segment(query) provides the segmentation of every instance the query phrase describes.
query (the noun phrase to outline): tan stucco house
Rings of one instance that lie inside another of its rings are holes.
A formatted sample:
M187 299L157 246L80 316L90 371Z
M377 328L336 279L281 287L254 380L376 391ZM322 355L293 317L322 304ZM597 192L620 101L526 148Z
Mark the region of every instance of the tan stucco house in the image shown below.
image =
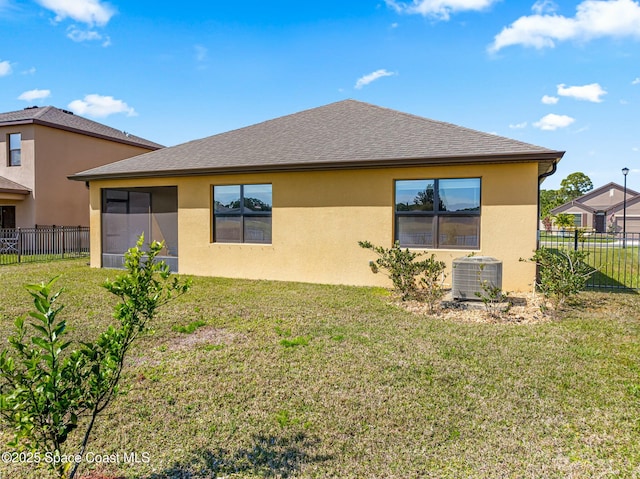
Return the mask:
M580 197L570 201L551 210L552 215L563 213L574 215L574 226L600 233L609 232L619 232L623 230L623 222L625 202L624 187L612 182L598 188L594 189ZM626 232L633 233L640 233L640 193L628 188L626 188Z
M84 184L70 181L66 177L77 171L95 167L158 149L161 145L129 134L51 106L30 108L0 114L0 228L30 227L40 225L89 226L89 214L87 206L89 198L88 190Z
M493 256L503 261L503 288L510 290L528 290L535 276L534 265L518 261L535 251L539 183L554 170L563 153L505 138L348 99L78 173L71 178L90 183L91 233L91 266L120 266L123 254L143 231L147 238L167 241L166 257L174 269L186 274L245 278L362 285L388 285L386 278L370 272L371 252L358 247L361 239L389 247L397 240L404 246L435 253L450 266L455 258L471 254Z

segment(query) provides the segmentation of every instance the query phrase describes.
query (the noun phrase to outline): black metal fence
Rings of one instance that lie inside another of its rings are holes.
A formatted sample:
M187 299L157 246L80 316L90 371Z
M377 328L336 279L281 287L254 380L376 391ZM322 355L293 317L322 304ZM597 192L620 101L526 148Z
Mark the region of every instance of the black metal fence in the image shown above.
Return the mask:
M89 255L89 227L47 226L39 226L35 228L6 228L0 229L0 265L31 262L46 261L50 260L85 256Z
M578 230L538 231L539 245L551 249L561 250L572 249L588 252L587 262L598 271L589 278L586 287L592 289L627 290L640 290L640 233L595 233Z

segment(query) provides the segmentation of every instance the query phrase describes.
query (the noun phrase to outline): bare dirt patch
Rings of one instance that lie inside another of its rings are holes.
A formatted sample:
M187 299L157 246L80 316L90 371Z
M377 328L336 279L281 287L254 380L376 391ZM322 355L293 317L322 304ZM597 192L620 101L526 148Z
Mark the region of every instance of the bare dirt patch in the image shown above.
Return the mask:
M222 345L228 345L241 339L243 335L236 333L230 332L222 328L206 327L196 329L193 333L187 334L182 334L171 341L168 347L173 350L184 351L202 345L209 345L213 346Z

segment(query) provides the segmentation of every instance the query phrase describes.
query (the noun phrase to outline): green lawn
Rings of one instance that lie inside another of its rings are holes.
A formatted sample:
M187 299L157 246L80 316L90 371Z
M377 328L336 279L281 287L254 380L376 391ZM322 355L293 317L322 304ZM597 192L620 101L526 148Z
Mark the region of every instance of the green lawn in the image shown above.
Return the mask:
M125 391L100 418L88 451L99 454L119 454L120 463L84 467L83 474L145 479L238 477L371 478L545 478L636 477L640 475L640 296L629 294L587 293L565 319L537 324L476 324L412 315L390 304L388 293L380 289L205 278L195 278L193 291L161 311L152 333L136 344L124 377ZM113 299L98 285L115 271L88 269L86 259L0 267L0 333L4 339L11 331L13 318L29 310L29 300L21 285L62 274L64 312L77 339L92 338L109 323ZM28 464L0 464L0 478L44 478ZM138 453L139 464L122 464L123 454Z

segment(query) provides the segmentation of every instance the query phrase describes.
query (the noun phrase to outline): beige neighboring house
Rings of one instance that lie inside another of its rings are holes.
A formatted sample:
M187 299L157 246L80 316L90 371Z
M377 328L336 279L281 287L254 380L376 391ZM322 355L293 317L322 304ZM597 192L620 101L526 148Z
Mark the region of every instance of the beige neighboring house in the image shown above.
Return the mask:
M552 215L563 213L575 215L575 226L588 229L598 233L611 232L621 232L623 228L624 206L624 187L612 182L589 192L582 196L557 207L550 211ZM640 233L640 193L628 188L626 192L626 232Z
M86 184L70 181L66 178L76 171L100 166L161 148L161 145L76 115L71 112L50 106L26 108L18 111L0 113L0 228L29 227L44 225L89 226L89 192Z
M384 275L373 275L368 264L375 256L357 244L360 239L390 248L396 240L403 246L432 253L447 264L450 281L453 260L470 254L496 257L503 262L503 288L513 291L529 290L535 277L535 265L518 259L530 256L536 248L539 183L552 172L565 153L353 100L345 100L77 173L71 178L90 184L91 230L91 265L95 267L121 267L123 254L143 231L146 239L165 240L167 261L173 269L185 274L359 285L389 285Z

